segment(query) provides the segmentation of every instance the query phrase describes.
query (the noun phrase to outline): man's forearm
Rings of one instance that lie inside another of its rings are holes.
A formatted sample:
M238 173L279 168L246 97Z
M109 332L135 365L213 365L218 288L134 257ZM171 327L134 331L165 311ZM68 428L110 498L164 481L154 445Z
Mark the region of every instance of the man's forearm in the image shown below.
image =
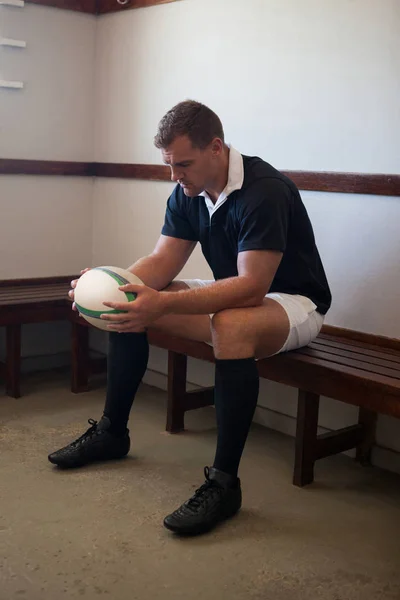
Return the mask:
M162 292L164 308L166 313L175 314L207 314L230 308L240 308L260 305L263 299L263 295L254 283L252 279L244 276L238 276L231 278L217 281L209 286L175 292Z
M141 258L129 267L128 270L134 274L147 286L158 291L162 290L170 284L173 277L169 279L169 270L165 262L161 257L154 255L150 255L145 257Z

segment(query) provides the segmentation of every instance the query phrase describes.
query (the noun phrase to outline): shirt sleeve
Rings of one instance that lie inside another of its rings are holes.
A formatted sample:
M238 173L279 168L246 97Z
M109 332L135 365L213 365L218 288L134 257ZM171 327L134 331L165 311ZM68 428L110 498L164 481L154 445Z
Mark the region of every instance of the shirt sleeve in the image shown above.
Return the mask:
M199 241L187 216L184 204L179 196L179 191L177 187L175 189L169 198L167 202L164 224L162 230L162 234L166 236L178 238L193 241Z
M272 250L284 252L287 244L287 234L292 201L290 188L282 181L278 179L259 181L255 190L249 190L250 200L244 204L240 220L240 227L238 245L238 252L253 250Z

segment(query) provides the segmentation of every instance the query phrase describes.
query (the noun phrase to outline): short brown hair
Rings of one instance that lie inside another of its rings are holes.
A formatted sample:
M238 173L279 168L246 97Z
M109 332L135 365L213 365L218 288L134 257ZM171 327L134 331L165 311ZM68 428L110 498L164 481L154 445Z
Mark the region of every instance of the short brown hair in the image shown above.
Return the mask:
M198 102L191 100L187 100L178 104L168 111L159 123L157 134L154 139L155 147L162 149L167 148L179 136L187 135L195 148L205 149L213 139L217 137L224 141L224 133L222 124L218 116L210 109L206 106Z

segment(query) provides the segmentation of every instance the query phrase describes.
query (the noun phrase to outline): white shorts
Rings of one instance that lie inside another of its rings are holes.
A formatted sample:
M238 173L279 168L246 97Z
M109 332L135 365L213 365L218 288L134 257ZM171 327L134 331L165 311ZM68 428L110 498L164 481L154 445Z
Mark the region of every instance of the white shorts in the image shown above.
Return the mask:
M284 309L288 317L290 325L289 335L281 349L277 353L287 352L307 345L315 339L321 330L324 320L324 315L317 312L316 306L309 298L299 295L293 295L285 293L269 293L265 297L277 301ZM184 279L183 281L190 289L201 287L205 287L214 283L214 280L189 279Z

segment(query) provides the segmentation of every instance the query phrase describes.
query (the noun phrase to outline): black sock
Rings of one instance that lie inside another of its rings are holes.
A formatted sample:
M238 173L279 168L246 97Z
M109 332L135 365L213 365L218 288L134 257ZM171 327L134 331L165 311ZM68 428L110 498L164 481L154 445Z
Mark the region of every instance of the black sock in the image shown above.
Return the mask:
M109 336L109 343L107 369L107 393L104 413L110 420L111 424L110 431L119 436L125 432L131 409L135 395L147 368L149 352L149 346L146 333L123 333L111 332Z
M215 385L215 404L218 432L217 449L214 463L214 467L231 475L236 476L247 437L257 404L259 389L259 376L256 362L254 358L241 359L216 360Z

